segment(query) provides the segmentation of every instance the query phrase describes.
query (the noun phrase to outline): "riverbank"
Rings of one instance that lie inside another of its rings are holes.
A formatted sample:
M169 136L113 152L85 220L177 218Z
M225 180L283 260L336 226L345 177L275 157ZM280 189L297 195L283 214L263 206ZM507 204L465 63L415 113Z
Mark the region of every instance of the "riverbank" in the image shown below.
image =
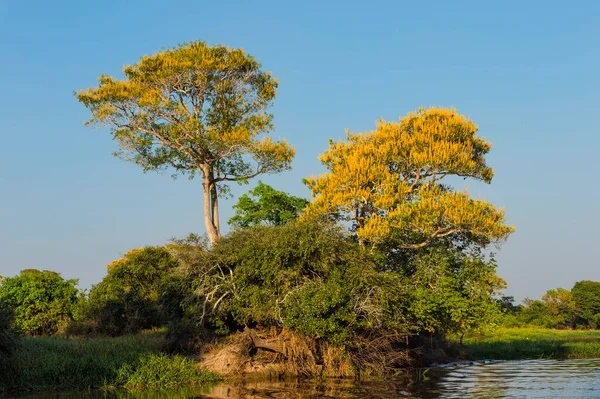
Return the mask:
M69 337L22 337L8 364L9 369L0 369L0 392L27 391L84 391L101 388L110 390L123 387L133 390L140 390L206 386L224 380L235 382L243 375L245 380L257 381L319 377L377 379L394 369L383 369L386 364L403 365L408 370L435 362L441 363L453 360L454 356L448 356L439 346L440 342L428 338L426 346L417 340L411 344L413 348L395 348L390 344L395 341L388 337L372 343L365 341L363 345L370 344L371 354L356 353L286 331L281 332L249 330L203 344L201 351L192 357L164 354L166 339L164 331L149 331L134 335L89 338ZM353 350L360 350L358 344ZM356 364L356 358L363 362Z
M591 358L600 357L600 331L558 330L527 327L529 328L500 328L484 335L465 337L463 342L468 349L472 360L482 360L486 359L503 360L542 359L562 359Z
M200 370L195 362L184 357L166 355L161 352L166 338L164 332L155 331L112 338L22 337L10 363L10 369L6 372L0 373L0 392L13 391L82 390L123 387L134 389L140 389L157 387L168 388L208 383L218 380L217 375Z
M0 392L15 391L86 390L100 388L110 389L118 387L127 387L131 389L170 388L211 384L219 380L219 376L206 371L202 363L180 356L162 354L165 342L165 333L161 331L149 331L139 334L108 338L23 337L11 363L11 370L0 374ZM553 330L540 328L501 328L485 335L467 336L463 341L468 351L460 354L461 359L465 355L472 360L492 359L497 360L590 358L600 358L600 331ZM225 359L229 368L234 366L229 359ZM218 355L226 346L221 346L220 350L213 352ZM427 357L424 351L419 357ZM432 358L431 362L442 360Z

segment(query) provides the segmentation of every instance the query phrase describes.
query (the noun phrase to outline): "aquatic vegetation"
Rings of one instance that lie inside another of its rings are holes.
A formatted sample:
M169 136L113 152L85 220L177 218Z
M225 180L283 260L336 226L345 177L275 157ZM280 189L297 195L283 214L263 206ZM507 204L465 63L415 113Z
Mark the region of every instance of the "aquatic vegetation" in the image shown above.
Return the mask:
M216 382L221 379L217 374L204 370L199 369L197 363L190 359L178 355L172 356L162 353L160 354L151 354L143 357L137 362L132 364L128 363L124 364L118 371L115 381L116 384L131 389L160 388L172 388L182 386L192 386Z

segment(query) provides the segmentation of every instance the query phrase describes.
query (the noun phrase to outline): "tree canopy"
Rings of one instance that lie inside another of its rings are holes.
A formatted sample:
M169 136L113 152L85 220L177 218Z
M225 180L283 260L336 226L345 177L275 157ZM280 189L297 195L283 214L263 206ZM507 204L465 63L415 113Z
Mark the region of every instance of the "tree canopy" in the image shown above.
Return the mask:
M242 49L232 49L218 45L212 47L203 42L192 42L139 59L139 63L124 67L125 79L118 79L105 75L100 76L98 87L79 91L76 98L93 113L88 123L110 125L113 137L121 147L118 155L139 165L146 171L172 168L175 174L184 174L192 178L197 174L201 174L204 194L204 216L207 233L213 243L219 238L218 194L227 193L227 182L243 183L259 174L279 172L289 168L295 151L284 141L275 141L266 134L273 128L272 117L267 111L276 95L277 81L270 73L262 71L259 63Z
M100 283L91 288L88 300L81 319L71 330L85 328L90 329L85 333L98 333L112 335L135 332L143 328L148 328L165 324L170 318L181 316L177 291L182 284L173 273L178 264L165 247L145 247L134 249L126 253L123 257L112 262L107 267L107 274Z
M13 311L17 328L24 333L31 335L51 335L56 333L65 326L72 319L79 292L76 287L77 280L65 280L58 273L44 270L26 269L16 276L4 279L0 285L0 300Z
M241 228L244 228L261 225L282 225L298 218L309 202L305 199L287 194L259 181L258 185L247 194L242 195L234 207L235 211L235 215L228 221L230 225Z
M504 212L483 201L470 198L468 192L454 190L445 182L447 177L456 176L491 183L494 171L485 163L485 156L491 148L490 143L476 136L477 126L454 109L434 108L420 109L395 122L380 121L374 131L363 133L346 133L346 141L330 142L329 149L319 157L328 172L320 176L304 179L315 197L309 208L309 213L335 214L352 223L360 240L375 243L390 239L402 248L420 248L439 238L454 236L468 236L471 240L485 244L493 240L504 240L514 229L505 224Z
M600 324L600 282L596 281L583 280L575 283L571 291L571 292L577 311L580 320L597 328Z

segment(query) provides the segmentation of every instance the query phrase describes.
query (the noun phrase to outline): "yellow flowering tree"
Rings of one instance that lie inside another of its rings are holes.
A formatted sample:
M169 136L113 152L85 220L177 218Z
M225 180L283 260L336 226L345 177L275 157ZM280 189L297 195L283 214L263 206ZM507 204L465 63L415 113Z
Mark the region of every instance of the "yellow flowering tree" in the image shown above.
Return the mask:
M319 157L329 172L304 180L312 191L314 199L307 213L334 214L351 223L361 243L368 242L374 244L390 240L400 248L414 249L423 247L437 239L462 235L482 244L505 239L514 229L505 224L504 212L481 200L471 198L467 192L453 189L447 183L447 178L453 176L476 179L488 183L492 180L493 170L486 165L485 156L491 149L491 144L476 135L478 128L474 123L453 109L438 108L420 109L395 122L379 122L374 131L363 133L347 133L345 141L330 141L329 149Z
M101 75L97 87L79 91L76 98L93 113L88 123L108 125L121 148L116 154L139 165L146 171L173 167L175 174L184 174L192 178L197 174L201 175L204 195L204 218L207 232L212 244L220 237L218 202L219 195L227 192L227 182L242 183L260 174L278 172L289 169L295 151L284 141L275 141L267 134L272 128L272 115L266 111L276 96L277 80L269 73L262 71L259 63L241 49L232 49L219 45L211 47L203 42L193 42L140 58L139 63L124 67L124 79Z

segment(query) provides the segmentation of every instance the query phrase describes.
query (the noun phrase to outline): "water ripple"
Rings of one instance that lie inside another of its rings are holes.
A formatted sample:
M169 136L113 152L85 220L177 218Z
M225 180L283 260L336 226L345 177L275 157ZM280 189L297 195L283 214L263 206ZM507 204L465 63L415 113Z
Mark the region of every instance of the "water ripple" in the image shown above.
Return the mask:
M533 360L486 363L476 363L469 365L459 365L434 371L431 379L423 383L417 397L426 399L435 397L452 398L585 398L600 398L600 359L578 359L576 360Z
M380 399L403 398L428 399L446 398L453 399L483 398L487 399L526 398L600 398L600 359L583 359L579 360L535 360L492 362L472 362L443 365L429 370L418 381L412 382L393 380L382 382L359 382L344 380L326 380L318 382L251 382L233 385L223 384L211 388L182 390L174 392L145 392L138 394L123 391L110 393L97 391L82 393L60 393L52 392L18 395L24 399L105 399L112 398L116 399L195 398L231 399L244 398L268 398L275 399L298 398L375 398Z

